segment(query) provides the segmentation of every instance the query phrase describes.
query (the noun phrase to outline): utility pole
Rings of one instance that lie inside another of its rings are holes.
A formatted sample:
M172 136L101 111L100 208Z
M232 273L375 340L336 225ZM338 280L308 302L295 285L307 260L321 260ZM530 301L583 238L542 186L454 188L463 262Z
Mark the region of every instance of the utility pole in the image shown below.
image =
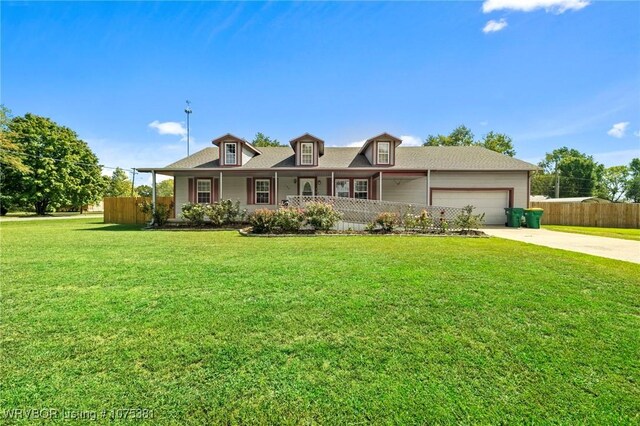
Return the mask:
M559 198L560 188L560 183L559 174L558 163L556 160L556 165L555 169L556 173L555 194L555 198Z
M131 197L135 196L134 195L135 182L136 170L134 167L132 170L132 180L131 193Z
M192 111L190 107L190 102L188 99L186 102L186 107L184 111L186 113L187 117L187 156L190 156L189 152L190 132L190 120L189 118Z

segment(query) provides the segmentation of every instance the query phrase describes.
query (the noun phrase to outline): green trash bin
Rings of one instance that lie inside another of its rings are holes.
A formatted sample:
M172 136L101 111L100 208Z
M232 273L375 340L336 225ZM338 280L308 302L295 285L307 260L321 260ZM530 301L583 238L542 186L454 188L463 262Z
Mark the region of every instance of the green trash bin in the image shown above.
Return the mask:
M524 213L524 208L504 208L507 219L505 226L509 227L513 227L517 228L521 226L521 219Z
M539 208L524 209L524 214L527 228L538 229L540 228L541 218L543 214L543 209Z

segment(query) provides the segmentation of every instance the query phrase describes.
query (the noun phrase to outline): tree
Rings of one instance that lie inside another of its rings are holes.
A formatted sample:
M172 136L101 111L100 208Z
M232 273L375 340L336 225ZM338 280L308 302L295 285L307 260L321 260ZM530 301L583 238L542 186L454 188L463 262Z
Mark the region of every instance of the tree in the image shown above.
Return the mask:
M552 176L554 180L558 177L560 182L559 189L559 197L585 197L593 195L604 169L603 166L595 162L592 156L588 156L574 149L570 149L566 147L563 147L546 154L545 159L538 164L544 169L543 174ZM553 186L554 190L540 195L555 196L555 183Z
M516 153L515 149L514 149L511 137L505 134L497 133L491 131L485 135L482 140L478 141L476 145L513 157Z
M633 158L628 168L629 172L629 177L625 185L625 194L627 199L635 203L640 202L640 158Z
M619 201L624 194L627 186L629 171L627 166L621 165L623 166L615 166L604 169L599 183L597 192L598 196L609 200L613 202Z
M105 196L110 197L128 197L132 195L132 182L129 180L128 175L121 167L117 167L113 172L105 192Z
M252 145L256 147L281 147L286 145L281 144L277 139L272 139L259 131L252 142Z
M7 179L7 173L27 173L31 170L24 164L23 159L24 153L20 147L12 139L12 135L9 131L9 123L11 119L11 112L5 105L0 105L0 186L3 190L0 193L0 215L5 215L11 207L15 207L15 198L13 194L9 194L4 190L6 186L2 183Z
M30 169L26 171L13 167L3 167L3 176L1 192L12 197L15 203L34 206L36 213L42 215L52 209L65 205L80 206L97 202L102 195L101 167L96 157L85 142L79 139L76 133L67 127L61 126L47 118L28 113L23 117L14 117L8 124L8 135L12 141L23 153L22 162Z
M474 135L468 127L461 125L456 128L447 136L439 134L435 136L429 135L423 144L423 146L469 146L474 144Z
M174 182L173 179L168 179L158 183L156 187L156 195L160 197L172 197L173 195L173 186Z
M141 185L135 188L135 189L137 193L140 197L151 197L152 195L152 187L148 185Z
M491 131L484 136L481 140L475 141L473 132L463 124L456 128L448 135L429 135L422 146L480 146L512 157L516 154L512 140L508 135Z

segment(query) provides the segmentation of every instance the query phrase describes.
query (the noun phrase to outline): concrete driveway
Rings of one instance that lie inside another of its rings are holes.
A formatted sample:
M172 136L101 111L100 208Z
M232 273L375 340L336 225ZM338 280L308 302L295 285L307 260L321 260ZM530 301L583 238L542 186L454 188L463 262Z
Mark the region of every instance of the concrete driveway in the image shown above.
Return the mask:
M608 258L632 262L640 264L640 242L613 238L568 233L548 230L543 228L539 229L496 227L488 227L483 229L485 233L491 236L529 243L553 248L583 253Z

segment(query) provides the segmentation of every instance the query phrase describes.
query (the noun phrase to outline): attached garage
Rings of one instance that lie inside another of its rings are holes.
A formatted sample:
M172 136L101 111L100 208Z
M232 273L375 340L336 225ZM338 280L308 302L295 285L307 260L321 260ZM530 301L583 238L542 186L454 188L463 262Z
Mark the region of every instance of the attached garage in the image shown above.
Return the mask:
M485 213L485 224L490 225L503 225L505 222L505 215L504 208L509 207L513 205L513 190L509 188L495 188L487 189L475 188L471 189L447 188L433 188L432 192L431 205L435 206L456 207L463 207L470 205L475 207L474 213Z

